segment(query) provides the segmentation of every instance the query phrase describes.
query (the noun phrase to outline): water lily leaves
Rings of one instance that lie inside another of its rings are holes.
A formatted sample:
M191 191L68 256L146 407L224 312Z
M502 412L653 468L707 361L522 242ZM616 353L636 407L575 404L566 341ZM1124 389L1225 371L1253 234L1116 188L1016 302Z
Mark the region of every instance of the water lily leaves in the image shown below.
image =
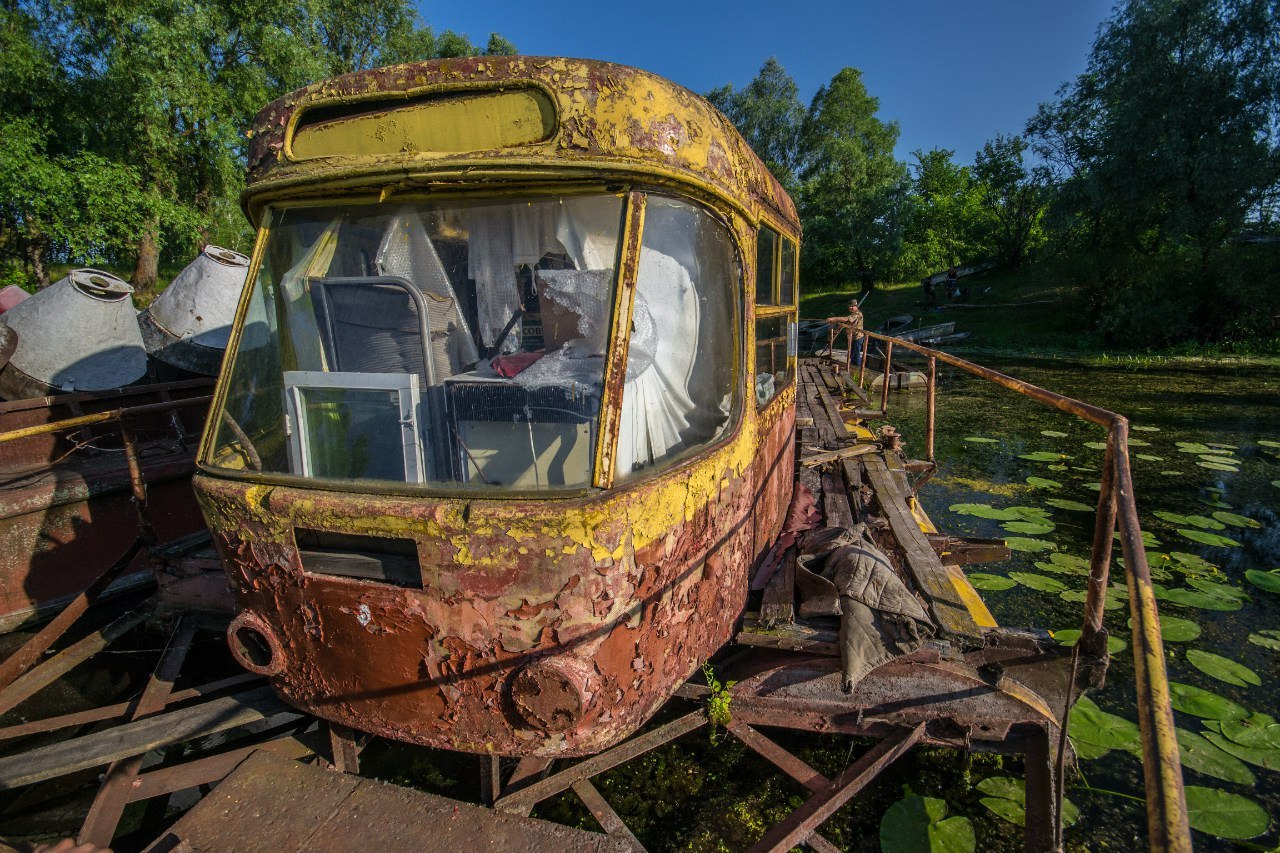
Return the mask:
M1033 573L1021 572L1009 572L1009 578L1024 586L1040 591L1057 594L1067 590L1068 586L1053 578Z
M1118 610L1127 606L1127 597L1121 588L1110 587L1104 599L1104 610L1109 611ZM1083 590L1068 590L1059 594L1060 599L1074 603L1084 603L1087 599L1087 592Z
M1158 473L1164 476L1181 476L1181 472L1174 470L1163 470Z
M1197 515L1185 515L1161 510L1152 513L1157 517L1174 525L1188 526L1210 530L1222 530L1226 527L1221 521L1203 516Z
M1170 557L1185 568L1189 570L1201 572L1211 572L1216 570L1216 567L1198 555L1185 552L1180 552L1174 551L1170 553Z
M997 444L998 440L986 437L978 436L968 436L963 439L967 443L986 444Z
M1169 685L1173 709L1205 719L1224 721L1246 719L1250 712L1243 706L1227 698L1195 686L1170 680Z
M1064 464L1051 464L1047 466L1049 470L1057 472L1065 471L1070 470L1068 466Z
M1091 490L1100 492L1101 484L1097 482L1092 482L1084 484L1085 488L1087 488Z
M1009 589L1017 585L1015 581L1003 576L979 572L975 572L967 574L967 579L975 589L987 591L1000 591Z
M1209 731L1204 734L1204 738L1223 751L1250 764L1270 770L1280 770L1280 750L1263 748L1248 747L1237 743L1225 737L1221 733Z
M1035 535L1046 534L1051 532L1056 528L1056 524L1051 522L1029 521L1014 521L1001 524L1002 528L1012 533Z
M1166 642L1188 642L1193 641L1201 635L1202 630L1200 625L1192 620L1160 613L1158 619L1161 629L1162 640ZM1132 630L1132 618L1127 623Z
M1044 551L1055 550L1057 546L1050 542L1039 539L1015 536L1006 538L1005 543L1011 550L1034 553Z
M1181 761L1184 766L1200 773L1229 782L1238 784L1251 785L1256 781L1254 775L1240 759L1221 749L1202 736L1176 727L1175 735L1179 745Z
M1270 440L1260 439L1256 443L1262 446L1276 449L1280 449L1280 442Z
M1242 796L1215 789L1189 785L1185 787L1185 793L1189 824L1193 828L1221 838L1236 839L1253 838L1267 831L1270 825L1270 817L1266 810L1256 802Z
M1146 454L1141 453L1135 454L1135 458L1146 461L1155 462L1160 462L1164 461L1164 457L1151 454Z
M1191 540L1204 544L1217 547L1239 547L1240 543L1234 539L1202 530L1185 528L1179 528L1178 533Z
M1052 637L1063 646L1072 647L1078 642L1082 632L1078 629L1064 629L1051 632ZM1107 639L1107 648L1108 654L1113 656L1125 651L1128 647L1126 642L1114 636L1109 635Z
M946 817L948 808L943 800L917 796L909 796L891 805L882 818L879 829L881 850L885 853L972 853L977 846L971 822L963 816Z
M1221 681L1239 686L1260 686L1261 680L1255 672L1242 664L1216 654L1192 648L1186 652L1187 661L1193 666L1211 677Z
M1251 569L1245 571L1245 577L1249 582L1260 589L1274 593L1280 593L1280 570L1264 571Z
M1030 476L1025 481L1030 485L1036 488L1055 490L1062 488L1062 483L1054 480L1040 477Z
M1213 470L1231 472L1239 472L1237 466L1215 461L1211 461L1209 457L1202 457L1196 463L1198 466Z
M1139 447L1150 446L1150 443L1141 439L1131 437L1127 440L1127 444L1131 447Z
M1153 426L1131 424L1130 429L1132 430L1148 432L1157 432L1161 431L1160 428Z
M1044 451L1039 451L1031 453L1025 454L1020 454L1019 458L1031 461L1044 462L1058 462L1064 459L1068 459L1072 457L1060 453Z
M1163 594L1157 594L1157 598L1170 603L1186 607L1227 612L1238 610L1242 607L1242 601L1238 598L1221 596L1199 590L1184 588L1171 588L1163 591Z
M1195 454L1211 454L1213 449L1204 444L1192 442L1176 442L1179 451L1184 453Z
M1042 570L1058 574L1087 575L1090 568L1089 562L1082 558L1059 552L1055 552L1049 555L1048 562L1040 561L1034 564Z
M1249 642L1264 648L1275 651L1280 651L1280 631L1272 629L1264 629L1255 633L1251 633L1248 638Z
M974 503L960 503L949 506L950 511L963 515L996 520L1016 520L1020 517L1003 509L996 508L988 504Z
M1077 501L1057 498L1051 498L1044 501L1048 505L1060 509L1068 511L1085 512L1094 512L1097 507Z
M1071 711L1068 728L1068 732L1073 741L1081 741L1100 747L1130 751L1141 748L1140 732L1137 724L1118 716L1102 710L1087 696L1082 696Z
M1025 826L1025 781L1008 777L991 777L978 782L977 789L988 796L981 799L981 803L998 816L1020 826ZM1071 826L1079 820L1079 809L1065 797L1062 806L1062 818L1064 825Z
M1251 748L1280 750L1280 724L1270 715L1263 713L1255 713L1243 719L1223 722L1220 728L1221 734L1236 743Z
M1191 577L1187 579L1188 585L1201 591L1221 598L1234 599L1242 601L1251 600L1244 590L1234 586L1213 581L1198 577Z
M1064 438L1068 437L1068 434L1064 432L1052 430L1042 430L1040 434L1047 437L1058 438Z
M1201 503L1214 508L1226 510L1229 510L1233 508L1230 504L1223 502L1218 496L1212 496L1208 498L1197 498Z
M1258 528L1263 527L1261 523L1251 518L1233 513L1223 511L1213 512L1213 518L1225 524L1236 527Z
M1107 447L1107 442L1091 441L1083 444L1085 447L1096 450L1105 450Z
M1272 487L1280 488L1280 480L1272 480L1274 481L1270 481L1270 485L1274 486Z

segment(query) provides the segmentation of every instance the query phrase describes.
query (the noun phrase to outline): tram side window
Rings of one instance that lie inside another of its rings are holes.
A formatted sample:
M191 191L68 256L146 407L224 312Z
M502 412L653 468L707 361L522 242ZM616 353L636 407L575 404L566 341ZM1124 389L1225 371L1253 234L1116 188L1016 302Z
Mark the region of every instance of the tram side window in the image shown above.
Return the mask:
M757 311L755 347L755 394L758 405L764 406L793 380L795 365L797 245L794 241L761 224L757 245Z
M367 480L524 490L582 488L591 482L622 209L620 196L603 194L493 201L343 205L288 208L273 212L260 273L250 295L249 315L238 342L208 464L218 467L335 480Z
M614 481L618 483L673 463L725 436L736 423L741 404L738 338L741 270L728 228L702 208L686 202L652 195L648 196L622 404Z

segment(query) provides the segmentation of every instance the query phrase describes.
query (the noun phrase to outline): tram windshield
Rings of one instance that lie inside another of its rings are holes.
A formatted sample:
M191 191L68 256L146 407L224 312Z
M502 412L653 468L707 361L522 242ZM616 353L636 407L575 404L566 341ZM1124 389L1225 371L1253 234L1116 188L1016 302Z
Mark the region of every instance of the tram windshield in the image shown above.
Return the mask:
M275 210L230 373L208 463L216 467L346 481L367 480L515 490L582 488L591 483L622 222L622 198L600 194L498 201L292 207ZM630 473L703 443L722 432L729 420L733 381L732 302L706 319L725 323L716 340L727 339L729 367L712 371L711 387L699 387L687 358L673 366L659 353L665 338L680 339L685 350L699 338L691 256L682 258L645 245L640 263L636 316L624 398L621 471ZM674 201L665 204L710 220L700 209ZM681 327L654 331L654 319Z

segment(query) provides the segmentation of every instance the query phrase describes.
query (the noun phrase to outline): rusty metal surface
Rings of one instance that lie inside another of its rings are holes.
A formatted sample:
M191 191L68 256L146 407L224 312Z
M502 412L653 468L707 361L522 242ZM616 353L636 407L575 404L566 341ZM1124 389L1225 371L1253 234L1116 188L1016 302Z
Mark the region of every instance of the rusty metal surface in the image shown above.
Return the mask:
M797 229L798 217L789 197L725 117L698 95L652 74L634 68L598 61L526 56L487 56L419 62L353 73L298 90L266 106L254 120L248 159L251 184L244 195L256 219L259 198L268 192L295 191L320 181L391 188L414 185L412 176L432 175L439 180L474 180L487 173L510 179L527 179L530 170L553 168L591 178L628 174L701 186L735 205L748 198ZM461 152L405 151L393 156L334 157L296 162L290 159L291 134L301 112L377 98L383 110L391 98L502 90L521 85L539 89L553 100L557 127L546 142Z
M718 450L624 490L592 498L557 501L421 499L246 484L200 475L195 483L239 606L282 659L272 684L288 702L328 720L400 740L473 752L509 755L580 755L599 751L633 731L705 660L728 641L747 597L748 568L777 532L791 494L793 396L786 394L760 423L749 419L737 438ZM416 542L423 588L411 589L304 572L293 536L294 527L411 538Z
M631 845L611 837L501 812L389 784L338 773L260 752L248 757L224 782L147 849L156 853L178 850L209 851L329 851L373 850L453 853L460 850L597 851L631 851Z

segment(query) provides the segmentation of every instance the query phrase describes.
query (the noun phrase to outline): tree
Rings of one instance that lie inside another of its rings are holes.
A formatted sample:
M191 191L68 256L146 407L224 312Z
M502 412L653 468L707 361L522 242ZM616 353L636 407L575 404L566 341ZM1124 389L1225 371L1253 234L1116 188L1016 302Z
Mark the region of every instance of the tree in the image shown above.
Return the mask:
M903 254L894 271L896 276L915 278L940 271L950 266L980 260L985 248L983 215L980 190L969 167L961 166L953 162L954 150L934 149L927 152L915 151L910 195L906 207Z
M796 191L798 174L802 164L801 132L805 121L805 110L799 98L796 84L776 58L771 57L762 66L755 78L743 89L735 91L731 83L709 92L706 98L730 119L765 165L789 193Z
M859 70L845 67L817 92L809 108L802 133L804 156L799 195L807 236L802 255L810 280L829 283L850 283L865 272L882 279L897 260L902 246L905 207L910 181L905 165L895 159L893 152L899 133L897 123L878 119L879 101L868 93Z
M987 142L976 155L973 172L978 184L983 206L989 215L989 245L1000 262L1015 268L1022 265L1030 250L1044 240L1041 224L1046 202L1046 174L1028 167L1024 159L1027 143L1021 136L1007 136L1002 134Z
M1231 236L1272 209L1280 182L1280 141L1276 117L1280 112L1280 32L1274 0L1129 0L1107 21L1093 47L1087 71L1060 92L1057 102L1043 105L1027 127L1035 148L1056 170L1063 183L1054 215L1057 232L1086 270L1100 316L1113 335L1154 339L1194 335L1207 338L1222 334L1242 310L1266 319L1259 333L1280 329L1280 314L1272 301L1259 312L1255 292L1242 290L1222 270L1234 266Z

